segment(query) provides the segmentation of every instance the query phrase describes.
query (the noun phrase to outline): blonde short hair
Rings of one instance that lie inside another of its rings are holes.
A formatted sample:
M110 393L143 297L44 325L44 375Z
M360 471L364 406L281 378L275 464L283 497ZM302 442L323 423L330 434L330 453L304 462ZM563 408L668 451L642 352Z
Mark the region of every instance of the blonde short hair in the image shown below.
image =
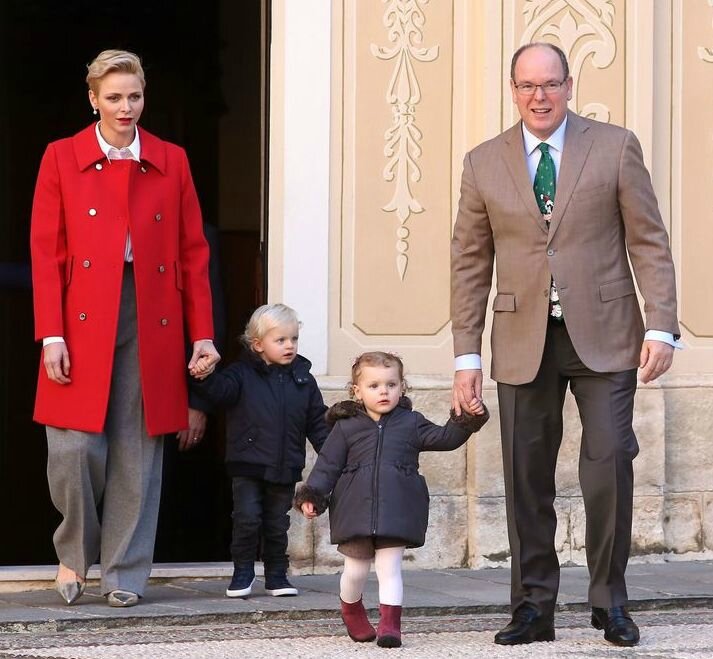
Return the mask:
M86 81L90 89L96 94L98 90L101 80L107 75L115 72L133 74L139 78L142 88L145 88L145 78L140 58L135 54L131 52L123 50L111 50L103 50L87 67L88 71Z
M280 303L263 305L254 311L246 325L245 332L242 338L245 344L252 349L254 341L263 339L266 334L272 329L278 326L293 325L297 327L301 327L301 323L298 318L296 311L290 307Z

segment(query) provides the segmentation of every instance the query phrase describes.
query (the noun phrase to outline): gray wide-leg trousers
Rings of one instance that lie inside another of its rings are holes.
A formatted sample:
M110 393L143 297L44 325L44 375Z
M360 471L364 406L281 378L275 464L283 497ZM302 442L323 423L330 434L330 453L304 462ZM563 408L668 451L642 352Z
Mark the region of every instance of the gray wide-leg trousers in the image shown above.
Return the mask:
M129 264L124 269L119 319L106 423L103 433L90 433L48 426L48 479L52 502L64 518L53 537L58 560L81 576L85 576L89 567L101 556L101 592L105 595L118 588L143 595L151 569L160 499L163 448L162 437L149 437L145 427L139 369L135 293L133 270Z

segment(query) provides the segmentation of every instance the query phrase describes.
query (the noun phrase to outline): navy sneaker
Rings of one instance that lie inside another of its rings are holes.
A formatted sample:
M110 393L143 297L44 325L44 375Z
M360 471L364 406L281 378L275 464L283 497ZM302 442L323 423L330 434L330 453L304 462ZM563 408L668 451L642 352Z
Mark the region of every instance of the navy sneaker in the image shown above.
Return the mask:
M226 596L235 598L238 597L246 597L250 595L255 579L254 563L247 564L236 564L230 584L226 591Z
M278 597L283 596L294 596L298 595L298 591L288 580L285 573L279 574L269 574L265 575L265 589L268 594Z

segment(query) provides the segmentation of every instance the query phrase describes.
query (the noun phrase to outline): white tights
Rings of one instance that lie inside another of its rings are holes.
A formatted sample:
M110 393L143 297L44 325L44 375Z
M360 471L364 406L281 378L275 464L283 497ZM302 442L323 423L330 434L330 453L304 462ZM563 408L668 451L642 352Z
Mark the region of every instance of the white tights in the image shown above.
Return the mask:
M379 586L379 603L400 607L403 600L403 586L401 570L402 559L405 547L391 547L375 550L374 564ZM340 598L347 603L353 603L358 601L362 596L364 586L370 570L371 560L345 557L344 569L340 581Z

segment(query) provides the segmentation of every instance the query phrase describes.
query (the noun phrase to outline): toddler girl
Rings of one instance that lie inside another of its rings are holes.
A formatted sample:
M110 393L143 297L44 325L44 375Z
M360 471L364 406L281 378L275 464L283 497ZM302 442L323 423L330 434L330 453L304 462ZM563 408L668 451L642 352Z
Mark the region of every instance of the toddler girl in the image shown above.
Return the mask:
M464 444L470 435L480 429L490 416L481 402L473 409L475 415L452 416L445 426L436 425L411 408L411 401L404 395L403 363L397 355L383 352L367 352L358 357L352 368L351 390L354 400L337 403L327 412L327 423L333 427L305 484L298 489L294 506L310 519L329 508L331 541L346 558L340 585L341 613L349 635L356 642L376 640L380 647L399 647L401 643L400 621L403 592L401 565L404 550L424 545L428 518L429 495L425 480L419 473L419 452L430 450L453 450ZM376 632L369 622L362 601L363 588L373 559L379 584L380 621Z

